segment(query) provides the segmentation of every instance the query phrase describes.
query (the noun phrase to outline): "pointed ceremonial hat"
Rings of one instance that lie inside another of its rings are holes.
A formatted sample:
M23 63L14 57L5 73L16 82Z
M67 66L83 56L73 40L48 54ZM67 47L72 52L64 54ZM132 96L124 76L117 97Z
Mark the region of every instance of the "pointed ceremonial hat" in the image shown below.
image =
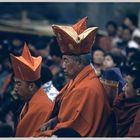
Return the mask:
M10 57L12 62L12 66L14 71L15 77L21 79L19 80L30 81L34 81L39 79L40 78L40 74L41 66L42 58L41 56L35 57L31 56L30 52L26 43L24 45L23 51L21 56L15 56L12 54L10 54Z
M52 25L52 28L55 34L59 45L62 53L64 54L75 55L79 55L89 53L92 46L95 40L96 34L98 27L91 27L87 29L87 17L82 18L82 19L72 26L56 25Z

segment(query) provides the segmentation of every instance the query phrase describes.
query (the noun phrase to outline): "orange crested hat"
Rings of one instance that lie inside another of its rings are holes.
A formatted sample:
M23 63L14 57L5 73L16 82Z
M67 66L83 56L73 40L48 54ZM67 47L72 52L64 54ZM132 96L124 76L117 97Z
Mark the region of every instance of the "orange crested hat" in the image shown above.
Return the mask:
M86 27L87 17L82 18L82 19L72 26L54 25L56 24L52 25L52 28L55 34L59 45L62 53L64 54L75 55L79 55L89 53L92 46L95 40L96 34L98 27L91 27L87 29Z
M34 81L39 79L40 78L40 74L41 66L42 58L41 56L35 57L31 56L30 52L26 43L24 44L24 48L21 56L17 57L19 56L15 56L12 54L10 54L10 57L11 59L14 72L16 78L19 78L20 80L29 81Z

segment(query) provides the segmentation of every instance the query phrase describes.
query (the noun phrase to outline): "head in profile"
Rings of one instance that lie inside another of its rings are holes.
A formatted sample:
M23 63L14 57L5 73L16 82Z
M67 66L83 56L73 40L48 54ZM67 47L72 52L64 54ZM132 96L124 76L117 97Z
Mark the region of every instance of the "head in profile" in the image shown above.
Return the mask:
M25 43L22 54L21 56L16 56L12 54L10 54L12 65L14 73L15 85L14 89L14 93L19 96L21 100L28 101L41 86L40 75L41 66L42 58L41 56L35 57L31 56L30 52L26 43Z
M95 39L96 33L98 28L96 27L91 27L87 29L86 25L87 19L87 17L83 18L75 24L72 26L54 25L52 25L53 30L55 34L63 56L62 55L62 59L63 61L62 66L64 70L65 75L69 77L67 78L74 79L85 66L89 65L91 60L90 61L91 56L90 52Z

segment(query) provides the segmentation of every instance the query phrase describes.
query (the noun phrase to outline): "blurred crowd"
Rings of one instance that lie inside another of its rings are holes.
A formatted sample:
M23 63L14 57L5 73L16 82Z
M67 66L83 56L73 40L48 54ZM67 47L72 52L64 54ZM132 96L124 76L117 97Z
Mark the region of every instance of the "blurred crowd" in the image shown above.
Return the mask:
M119 67L121 71L124 80L135 88L140 88L139 84L140 80L140 30L137 25L137 20L135 16L127 15L119 25L113 21L108 21L105 26L106 30L105 32L99 31L97 34L95 42L92 48L92 55L91 61L95 68L97 75L100 77L105 69L115 67ZM10 60L9 54L12 53L16 55L21 55L21 51L24 45L24 41L27 39L14 38L14 39L5 38L1 38L0 41L0 137L4 136L8 137L10 136L14 136L15 130L20 112L24 102L17 97L13 94L14 78ZM45 85L45 83L50 82L51 86L55 89L50 93L53 99L53 92L58 93L67 82L69 80L65 76L61 64L61 59L62 55L61 53L55 37L49 37L47 38L40 38L29 41L27 43L31 51L33 56L37 56L41 55L43 58L41 78L42 80L42 84ZM137 77L137 80L134 82L126 76L128 73L133 77ZM123 91L128 90L132 90L124 87ZM132 91L128 91L127 94L131 93L132 95Z

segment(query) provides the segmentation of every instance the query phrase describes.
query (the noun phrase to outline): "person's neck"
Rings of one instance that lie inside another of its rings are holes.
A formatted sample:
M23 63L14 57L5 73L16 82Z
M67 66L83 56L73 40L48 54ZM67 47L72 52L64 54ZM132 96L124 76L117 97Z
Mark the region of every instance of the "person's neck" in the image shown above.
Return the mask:
M34 93L31 95L33 95L38 91L40 87L35 87L32 93Z
M87 66L82 65L80 65L79 68L75 73L76 74L71 77L69 78L73 80L77 77L77 75Z
M39 89L40 88L35 87L31 93L29 97L26 101L27 102L31 101L30 100L35 94Z
M102 64L96 64L98 63L94 64L94 66L95 68L102 67Z

